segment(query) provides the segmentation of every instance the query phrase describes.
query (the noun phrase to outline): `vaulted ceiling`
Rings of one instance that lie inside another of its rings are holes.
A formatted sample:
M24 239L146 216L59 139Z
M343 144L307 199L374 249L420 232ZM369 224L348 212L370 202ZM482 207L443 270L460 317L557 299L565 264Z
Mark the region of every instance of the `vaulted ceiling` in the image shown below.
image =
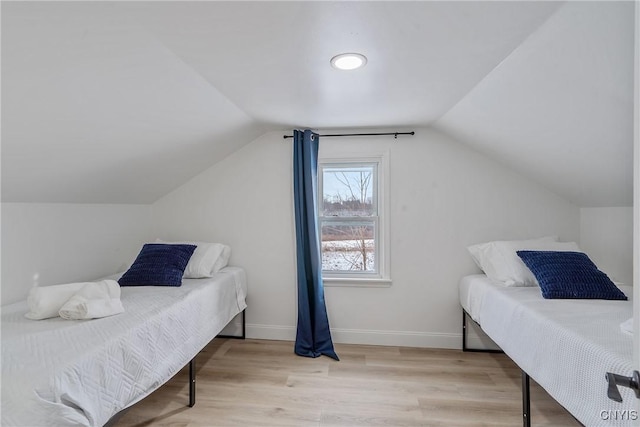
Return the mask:
M267 130L298 128L434 127L526 174L579 206L631 206L632 200L634 2L267 2L2 2L2 201L106 203L151 203ZM350 73L333 70L328 63L333 54L357 51L369 57L367 67Z

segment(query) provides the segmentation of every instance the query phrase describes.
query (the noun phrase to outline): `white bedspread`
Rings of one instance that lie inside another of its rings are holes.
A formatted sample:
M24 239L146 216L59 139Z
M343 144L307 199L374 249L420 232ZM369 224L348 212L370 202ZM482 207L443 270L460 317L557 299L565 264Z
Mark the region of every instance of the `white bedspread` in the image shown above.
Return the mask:
M121 297L126 312L110 317L86 321L72 321L59 318L37 321L23 318L28 309L26 301L2 307L2 426L102 426L116 413L140 400L162 385L185 365L239 313L245 309L246 283L244 270L236 267L226 267L210 279L184 279L182 287L123 287Z
M629 412L634 409L635 396L629 388L618 387L624 400L621 404L608 399L605 372L612 372L627 376L632 374L633 344L632 337L621 332L619 324L633 315L632 301L578 300L544 300L538 287L507 288L495 285L486 279L476 293L460 290L466 297L462 304L470 307L483 329L505 352L514 362L544 388L554 398L586 426L626 426L637 425L638 421L629 420ZM622 288L629 297L630 288Z

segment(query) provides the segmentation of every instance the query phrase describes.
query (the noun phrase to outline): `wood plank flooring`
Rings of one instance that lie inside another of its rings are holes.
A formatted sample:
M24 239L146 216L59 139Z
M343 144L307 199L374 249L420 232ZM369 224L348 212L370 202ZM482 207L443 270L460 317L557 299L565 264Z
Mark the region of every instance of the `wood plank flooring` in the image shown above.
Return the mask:
M447 350L336 344L336 350L342 360L338 362L326 357L313 359L296 356L293 352L293 343L282 341L215 339L197 356L197 404L192 408L188 407L188 370L184 369L160 389L129 409L116 423L117 427L170 426L392 426L521 426L521 371L504 354L466 353L455 350ZM532 382L531 390L532 426L580 426L575 420L541 388Z

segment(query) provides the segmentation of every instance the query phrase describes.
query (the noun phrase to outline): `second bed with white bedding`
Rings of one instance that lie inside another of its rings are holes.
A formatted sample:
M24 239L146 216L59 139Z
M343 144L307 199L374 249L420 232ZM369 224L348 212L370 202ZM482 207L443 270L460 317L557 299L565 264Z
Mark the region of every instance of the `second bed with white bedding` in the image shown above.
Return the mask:
M121 297L125 312L115 316L86 321L72 321L56 318L40 321L27 320L24 315L28 310L26 301L2 307L2 425L42 426L102 426L116 413L142 399L162 385L182 368L238 314L246 308L246 280L244 270L236 267L226 267L209 279L184 279L182 287L167 287L149 286L123 288Z
M528 374L582 423L587 426L631 426L638 421L633 419L635 395L629 388L618 387L624 400L621 404L607 398L607 382L604 373L611 372L628 376L632 373L633 337L620 331L620 324L633 316L632 302L615 300L556 299L550 300L542 298L539 287L506 287L495 284L484 275L472 275L462 279L459 287L461 304L465 310L520 368ZM620 287L630 297L631 287Z

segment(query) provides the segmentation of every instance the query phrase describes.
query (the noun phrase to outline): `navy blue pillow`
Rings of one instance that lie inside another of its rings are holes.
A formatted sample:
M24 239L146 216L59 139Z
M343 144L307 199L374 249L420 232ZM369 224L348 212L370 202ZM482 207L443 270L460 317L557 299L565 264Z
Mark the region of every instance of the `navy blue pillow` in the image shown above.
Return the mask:
M627 300L626 295L618 289L605 273L599 270L586 254L579 252L533 251L516 251L518 255L536 278L539 284L544 298L549 299L594 299Z
M181 286L184 271L196 247L195 245L181 244L145 244L138 255L133 264L123 275L118 281L121 286L143 286L147 285L160 286Z

